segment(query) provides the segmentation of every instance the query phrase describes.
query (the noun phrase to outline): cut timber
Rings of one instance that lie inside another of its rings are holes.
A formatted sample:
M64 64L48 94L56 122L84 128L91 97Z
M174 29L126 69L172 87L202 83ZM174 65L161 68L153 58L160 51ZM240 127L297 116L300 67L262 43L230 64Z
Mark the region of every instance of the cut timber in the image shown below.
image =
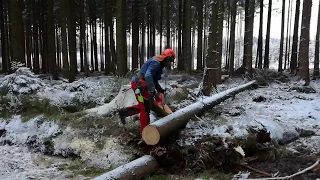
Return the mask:
M159 142L161 137L164 137L175 131L180 128L184 127L190 119L195 115L205 110L209 109L227 99L242 91L246 90L256 83L256 81L252 81L240 86L226 90L226 91L221 92L197 102L177 111L152 123L144 128L142 133L142 137L144 141L147 145L155 145Z
M146 155L129 163L121 166L113 170L95 178L93 179L96 180L115 180L122 179L126 180L137 179L148 176L151 173L158 169L159 166L157 161L156 160L156 159L149 155Z

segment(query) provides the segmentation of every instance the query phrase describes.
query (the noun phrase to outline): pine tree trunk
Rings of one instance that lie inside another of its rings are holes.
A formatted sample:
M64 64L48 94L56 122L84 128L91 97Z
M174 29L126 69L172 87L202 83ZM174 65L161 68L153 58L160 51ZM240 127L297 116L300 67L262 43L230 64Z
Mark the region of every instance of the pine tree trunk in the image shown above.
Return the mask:
M233 1L231 5L231 20L230 37L230 58L229 71L229 75L232 76L234 72L234 67L235 45L235 38L236 22L237 8L236 1Z
M183 44L182 50L184 53L185 70L190 73L191 73L191 65L192 61L191 54L191 0L185 0L184 3L184 18L183 35L183 40L182 38Z
M2 64L2 72L5 73L9 72L8 59L8 50L7 52L8 47L7 38L8 34L5 27L5 22L7 18L6 11L5 7L4 0L0 0L0 24L1 42L1 46Z
M139 16L138 18L139 12L139 8L138 4L140 2L137 0L133 2L132 9L133 13L132 11L132 70L134 69L138 69L139 53L138 49L139 47L139 20L138 22Z
M90 0L91 4L90 10L91 8L92 12L91 16L92 20L92 38L94 58L94 71L99 71L99 67L97 48L97 27L96 27L97 25L96 18L97 20L96 15L96 1L94 0Z
M39 54L39 10L40 6L39 5L39 1L33 0L33 7L32 11L33 19L33 46L34 50L33 65L33 72L37 74L40 72Z
M40 40L42 48L41 49L41 56L42 64L41 69L43 74L44 74L48 73L49 69L48 60L48 42L47 25L47 13L46 0L42 0L40 4L41 9L40 14L41 12L40 29Z
M299 46L299 74L301 78L305 81L305 86L308 86L310 82L309 71L309 52L310 32L310 23L312 4L312 0L304 0L303 3L302 19L301 24L301 33L300 38L301 38Z
M48 51L47 49L48 57L48 63L53 79L56 80L58 79L58 75L56 67L56 58L55 54L56 50L55 43L55 34L54 17L53 10L54 6L54 2L51 0L47 0L47 33Z
M298 47L298 31L299 25L300 7L300 0L297 0L296 3L295 19L294 26L293 42L292 45L292 52L290 64L290 73L292 74L296 74L297 69L297 65Z
M245 58L246 66L245 66L248 73L249 77L252 77L252 54L253 36L253 30L254 18L255 0L250 0L246 2L246 6L248 6L246 13L247 22L245 36L245 47L246 45Z
M313 76L314 78L318 78L320 74L319 71L319 52L320 44L319 42L320 38L319 40L320 36L319 38L320 32L320 4L319 2L318 13L317 29L316 36L315 52L314 67Z
M80 17L80 38L82 38L82 42L81 40L83 51L83 61L85 76L88 77L89 77L89 66L87 52L87 46L86 29L87 29L86 26L87 11L85 5L86 4L84 0L80 0L80 10L81 8Z
M287 31L286 35L287 33L285 52L285 59L284 70L288 69L287 68L287 63L289 62L289 58L288 53L289 55L288 47L290 46L291 26L291 16L292 2L293 1L289 0L289 8L287 18ZM289 32L290 29L290 34Z
M160 23L159 32L160 40L159 44L160 42L159 52L162 52L162 48L163 36L163 14L164 14L163 10L164 2L163 2L164 0L160 0ZM166 0L167 1L169 0Z
M105 34L105 47L104 45L105 51L105 74L107 75L114 71L112 67L113 67L111 63L111 56L109 42L109 25L110 27L109 21L110 23L109 16L110 12L109 1L104 1L104 14Z
M117 55L117 72L122 76L126 74L128 70L127 67L127 51L126 36L125 17L124 13L125 7L125 0L119 0L117 1L116 16L116 31Z
M59 34L59 27L56 23L55 28L55 34L56 40L55 38L56 44L56 55L57 71L58 69L60 73L61 67L61 55L60 38L61 38Z
M145 60L145 37L146 33L145 20L145 16L144 12L142 16L141 14L141 50L140 65L140 69L143 65Z
M262 69L263 55L263 9L264 4L263 0L260 0L260 14L259 29L258 46L258 68L261 69Z
M271 22L272 0L269 0L268 13L267 27L266 38L265 52L264 63L264 68L268 69L269 67L270 60L269 57L269 52L270 40L270 36Z
M197 8L198 16L198 35L197 40L198 38L197 49L197 70L203 70L203 61L202 50L203 52L202 46L203 40L202 42L203 36L203 0L198 0Z
M223 36L223 29L224 11L224 2L220 2L218 10L218 17L217 25L218 25L217 29L217 33L216 38L217 36L216 51L216 58L215 81L214 85L221 84L221 74L222 58L222 54Z
M9 17L10 21L9 25L10 35L10 50L11 60L13 61L20 62L25 64L26 63L25 56L25 46L24 29L24 25L22 16L22 12L24 7L24 1L22 0L10 0L9 5Z
M208 42L209 40L206 61L206 65L204 75L203 83L203 87L202 91L205 96L210 96L212 89L212 88L216 86L215 80L215 73L214 69L216 69L217 63L216 50L217 38L217 30L219 5L221 0L217 0L212 3L212 13L210 21L210 28L209 33L210 31Z
M105 72L105 65L104 54L103 50L104 52L104 41L103 43L104 34L103 25L103 21L101 21L100 24L100 68L102 72Z
M68 78L69 68L69 64L68 49L67 32L66 30L67 26L68 8L68 0L60 0L61 6L61 17L60 15L61 21L61 36L62 52L63 70L63 76L64 78Z
M170 11L170 0L167 0L166 3L166 17L167 15L166 23L166 27L167 31L166 35L167 39L166 47L171 47L170 38L171 37L170 33L171 35L170 30L170 18L171 20Z
M77 52L76 43L76 20L76 9L74 8L69 8L68 21L68 36L69 42L68 40L69 48L70 66L70 71L69 82L73 82L75 80L75 76L76 76L78 72L77 67L77 57L76 50ZM76 4L75 0L69 0L69 7L75 7L76 5Z
M113 29L114 25L113 27L114 22L111 17L110 19L110 44L112 59L112 69L114 70L113 72L115 75L116 71L117 67L116 69L117 60L117 55L115 47L114 32L114 27Z
M26 46L26 53L27 63L27 67L31 69L32 67L31 61L32 57L31 58L32 54L32 32L31 25L32 21L31 16L31 7L27 7L27 15L25 24L25 28L26 36L25 34Z
M282 67L283 59L283 51L284 35L284 28L285 20L284 22L285 18L284 20L285 16L285 0L283 0L282 3L282 15L281 30L280 48L279 61L278 68L278 72L282 72L283 71Z
M184 58L182 52L182 37L181 33L182 34L183 12L183 7L182 7L183 5L182 0L179 0L179 14L178 31L178 70L183 71L184 69Z

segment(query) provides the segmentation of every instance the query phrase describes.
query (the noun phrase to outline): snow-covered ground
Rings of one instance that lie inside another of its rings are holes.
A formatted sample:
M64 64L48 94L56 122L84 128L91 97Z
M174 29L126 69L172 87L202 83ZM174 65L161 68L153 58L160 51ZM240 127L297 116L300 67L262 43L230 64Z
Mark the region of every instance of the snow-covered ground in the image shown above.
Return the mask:
M52 155L68 156L70 152L74 153L79 156L85 165L105 170L116 167L133 159L133 151L120 144L117 137L108 136L110 129L98 127L101 125L93 123L91 128L78 129L61 123L61 119L47 119L42 116L35 117L25 122L21 116L11 116L13 118L0 120L0 129L5 129L5 133L0 139L0 162L0 179L28 179L44 177L42 179L69 179L72 175L74 180L82 177L76 177L75 172L62 170L57 164L62 163L71 163L70 159L63 159L43 155L39 152L53 151ZM320 90L320 80L312 81L310 86L317 91L313 93L301 93L297 87L302 87L297 80L286 83L274 82L268 86L241 93L219 105L206 113L196 121L190 121L182 132L188 139L180 140L179 144L191 144L203 135L218 135L228 137L246 137L249 127L256 129L264 128L271 133L271 138L276 141L289 142L298 138L303 130L312 130L316 135L306 137L302 137L286 146L291 150L300 152L302 148L315 153L320 151L320 129ZM66 83L62 80L56 81L51 80L46 77L37 77L25 68L21 68L14 74L0 78L0 93L6 93L3 97L10 98L10 107L0 107L9 109L19 105L19 95L23 94L36 98L44 98L49 99L51 104L61 108L72 105L80 105L88 109L91 115L105 115L120 107L136 103L131 88L123 86L129 84L129 79L102 76L86 78L81 78L72 83ZM189 77L185 75L173 75L160 83L169 90L166 101L171 107L179 109L201 99L198 87L202 77ZM238 78L229 79L223 84L218 86L218 92L243 84L248 81ZM120 121L117 117L112 119L117 125ZM27 147L31 147L38 150L34 153ZM43 161L51 163L39 163L39 158ZM103 145L97 149L97 142ZM52 147L45 144L48 140ZM129 91L120 91L121 87ZM15 144L8 146L8 142ZM99 121L108 121L104 119Z

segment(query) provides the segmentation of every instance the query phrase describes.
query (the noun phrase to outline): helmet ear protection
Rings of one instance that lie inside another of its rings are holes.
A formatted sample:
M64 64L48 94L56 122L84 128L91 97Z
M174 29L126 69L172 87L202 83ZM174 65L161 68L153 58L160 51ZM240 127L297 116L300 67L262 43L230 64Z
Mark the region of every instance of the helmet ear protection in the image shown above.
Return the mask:
M176 53L170 48L168 48L164 50L161 54L161 55L166 57L164 58L169 62L174 62L176 55Z

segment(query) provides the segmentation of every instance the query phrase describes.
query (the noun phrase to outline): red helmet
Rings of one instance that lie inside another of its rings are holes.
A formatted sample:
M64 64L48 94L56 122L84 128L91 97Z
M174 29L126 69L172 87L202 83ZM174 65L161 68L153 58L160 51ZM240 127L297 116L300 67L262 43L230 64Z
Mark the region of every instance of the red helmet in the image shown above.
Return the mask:
M176 56L176 54L173 49L169 48L166 49L160 54L166 58L167 57L172 57L169 59L173 62L175 60Z

